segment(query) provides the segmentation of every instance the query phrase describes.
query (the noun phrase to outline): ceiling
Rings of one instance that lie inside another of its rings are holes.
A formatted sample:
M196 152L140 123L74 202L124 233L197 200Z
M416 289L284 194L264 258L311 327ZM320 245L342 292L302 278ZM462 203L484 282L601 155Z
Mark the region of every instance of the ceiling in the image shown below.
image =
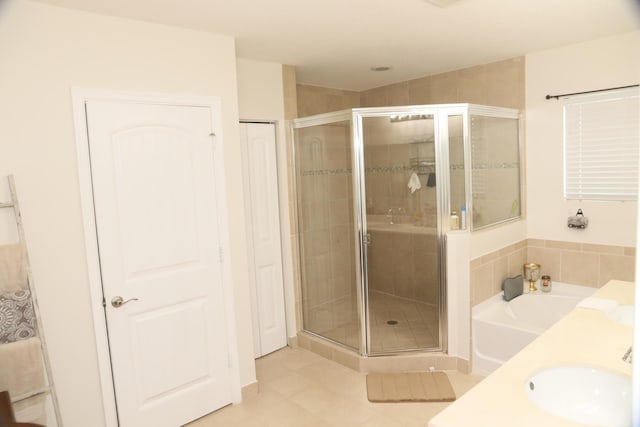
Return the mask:
M462 0L446 8L435 7L424 0L104 0L39 0L45 3L92 12L234 36L238 57L296 65L298 82L303 83L358 91L419 77L523 55L527 53L639 29L640 13L633 0ZM393 67L388 72L372 72L370 67L383 65Z

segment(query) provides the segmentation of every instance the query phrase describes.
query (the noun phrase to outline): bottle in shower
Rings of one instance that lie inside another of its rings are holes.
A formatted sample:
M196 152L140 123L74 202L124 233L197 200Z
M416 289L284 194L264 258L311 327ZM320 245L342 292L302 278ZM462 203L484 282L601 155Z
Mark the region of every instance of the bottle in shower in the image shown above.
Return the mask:
M457 230L460 228L459 219L459 218L456 211L452 211L450 222L451 231L452 230Z
M461 206L460 223L460 229L465 230L466 228L466 206L464 205Z

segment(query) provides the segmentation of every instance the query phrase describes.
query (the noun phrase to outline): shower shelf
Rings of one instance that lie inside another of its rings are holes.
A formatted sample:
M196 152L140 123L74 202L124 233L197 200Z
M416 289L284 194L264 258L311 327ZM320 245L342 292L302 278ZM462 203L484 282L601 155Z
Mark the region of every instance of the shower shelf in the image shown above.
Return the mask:
M411 170L415 171L419 175L426 175L434 171L435 166L435 162L433 159L429 159L420 157L415 157L410 159L410 166Z
M416 157L410 159L410 167L413 168L418 168L431 167L435 166L435 162L433 159L429 159L425 158Z

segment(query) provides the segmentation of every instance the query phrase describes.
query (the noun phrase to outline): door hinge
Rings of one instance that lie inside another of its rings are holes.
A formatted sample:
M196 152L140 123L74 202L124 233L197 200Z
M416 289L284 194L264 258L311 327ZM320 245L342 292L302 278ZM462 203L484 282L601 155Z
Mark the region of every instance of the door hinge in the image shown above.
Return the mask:
M102 304L103 308L106 308L106 300L103 296L102 300Z
M219 247L219 262L222 263L224 262L224 251L222 247Z
M371 243L371 234L369 233L367 233L364 235L363 242L365 245L370 245Z

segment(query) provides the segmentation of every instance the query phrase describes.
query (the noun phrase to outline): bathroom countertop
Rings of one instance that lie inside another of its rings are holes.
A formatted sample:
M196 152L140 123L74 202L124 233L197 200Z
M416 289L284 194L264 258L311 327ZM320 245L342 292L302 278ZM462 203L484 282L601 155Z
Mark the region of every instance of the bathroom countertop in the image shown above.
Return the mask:
M526 396L525 385L529 377L541 370L549 367L568 364L595 367L631 376L632 365L622 361L622 357L633 341L632 326L620 324L610 319L600 311L583 308L576 308L481 382L429 421L428 427L464 427L473 426L510 427L514 425L521 427L538 427L542 426L565 427L584 426L551 415L538 408ZM624 305L634 304L634 283L612 280L594 293L593 297L613 299Z

